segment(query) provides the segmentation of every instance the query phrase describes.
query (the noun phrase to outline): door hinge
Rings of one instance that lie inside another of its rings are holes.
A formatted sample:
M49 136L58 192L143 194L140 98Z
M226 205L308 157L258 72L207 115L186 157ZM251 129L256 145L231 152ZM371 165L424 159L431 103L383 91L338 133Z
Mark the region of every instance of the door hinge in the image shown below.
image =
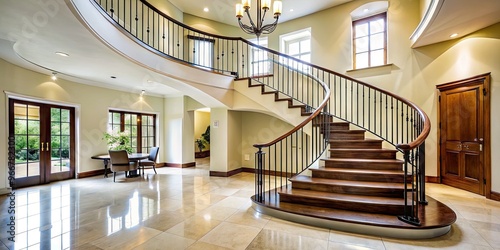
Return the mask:
M441 100L441 96L438 97L438 102L442 101Z
M483 95L486 96L487 95L487 91L486 88L483 88Z
M486 179L483 179L483 184L487 185L486 184Z

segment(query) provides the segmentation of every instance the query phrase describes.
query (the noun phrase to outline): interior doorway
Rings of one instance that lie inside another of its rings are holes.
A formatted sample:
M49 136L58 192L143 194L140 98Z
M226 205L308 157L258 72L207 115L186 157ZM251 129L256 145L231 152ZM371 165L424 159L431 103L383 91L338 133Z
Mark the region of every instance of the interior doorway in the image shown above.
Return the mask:
M51 104L40 103L22 100L9 99L9 137L14 138L13 149L15 156L15 178L14 187L16 188L37 185L62 180L74 178L75 174L75 109L72 107L68 107Z
M466 79L438 85L439 97L438 119L439 123L438 143L439 171L441 183L479 194L491 198L491 165L490 132L490 73Z

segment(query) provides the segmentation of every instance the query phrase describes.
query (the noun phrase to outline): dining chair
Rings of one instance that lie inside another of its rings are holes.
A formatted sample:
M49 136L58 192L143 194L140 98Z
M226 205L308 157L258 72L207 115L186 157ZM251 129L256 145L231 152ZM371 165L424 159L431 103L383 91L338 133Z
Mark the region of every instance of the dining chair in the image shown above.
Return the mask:
M124 171L126 176L127 176L128 172L132 170L136 170L138 167L138 163L129 161L127 151L123 150L109 150L109 154L110 158L111 166L110 168L113 173L113 180L115 183L116 176L116 172L123 171Z
M159 150L159 147L152 147L150 151L150 153L148 159L144 160L141 160L139 164L139 168L142 168L142 174L144 174L144 168L147 167L152 167L156 175L157 173L155 168L156 166L156 162Z

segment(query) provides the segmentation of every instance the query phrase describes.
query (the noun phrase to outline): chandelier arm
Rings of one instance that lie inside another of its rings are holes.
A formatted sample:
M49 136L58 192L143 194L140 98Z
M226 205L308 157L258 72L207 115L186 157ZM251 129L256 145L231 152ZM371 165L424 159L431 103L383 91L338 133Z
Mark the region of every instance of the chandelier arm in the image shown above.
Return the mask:
M238 22L240 27L245 33L249 34L253 34L253 28L243 23L242 23L241 19L238 19Z
M275 21L271 24L264 25L261 30L266 32L266 34L272 33L276 28L278 23L278 16Z
M249 12L249 8L246 8L245 11L247 15L247 16L249 19L250 24L253 28L254 29L256 28L255 23L253 21Z
M267 10L265 7L264 12L261 18L261 24L265 23L264 22L265 17L267 12Z

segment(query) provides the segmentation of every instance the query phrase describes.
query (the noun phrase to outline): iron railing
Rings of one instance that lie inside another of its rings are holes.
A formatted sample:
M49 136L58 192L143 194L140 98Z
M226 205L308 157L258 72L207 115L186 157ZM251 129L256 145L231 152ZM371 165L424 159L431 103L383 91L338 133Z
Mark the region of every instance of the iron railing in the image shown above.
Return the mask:
M391 144L400 151L404 162L405 181L411 179L410 187L405 186L405 202L410 198L409 209L405 209L399 218L406 222L419 225L419 204L425 203L425 141L430 130L430 123L426 114L413 103L401 97L371 85L321 67L314 65L257 45L242 38L220 36L192 28L166 15L144 0L91 0L102 13L116 25L121 27L130 37L150 50L167 58L213 72L233 75L239 79L248 78L251 84L261 85L265 93L274 94L277 100L289 100L290 106L301 106L307 118L288 132L270 142L253 145L259 150L255 155L256 179L254 201L262 203L276 193L277 189L288 184L288 178L301 173L315 163L322 156L329 145L329 126L332 116L343 120L368 131Z

